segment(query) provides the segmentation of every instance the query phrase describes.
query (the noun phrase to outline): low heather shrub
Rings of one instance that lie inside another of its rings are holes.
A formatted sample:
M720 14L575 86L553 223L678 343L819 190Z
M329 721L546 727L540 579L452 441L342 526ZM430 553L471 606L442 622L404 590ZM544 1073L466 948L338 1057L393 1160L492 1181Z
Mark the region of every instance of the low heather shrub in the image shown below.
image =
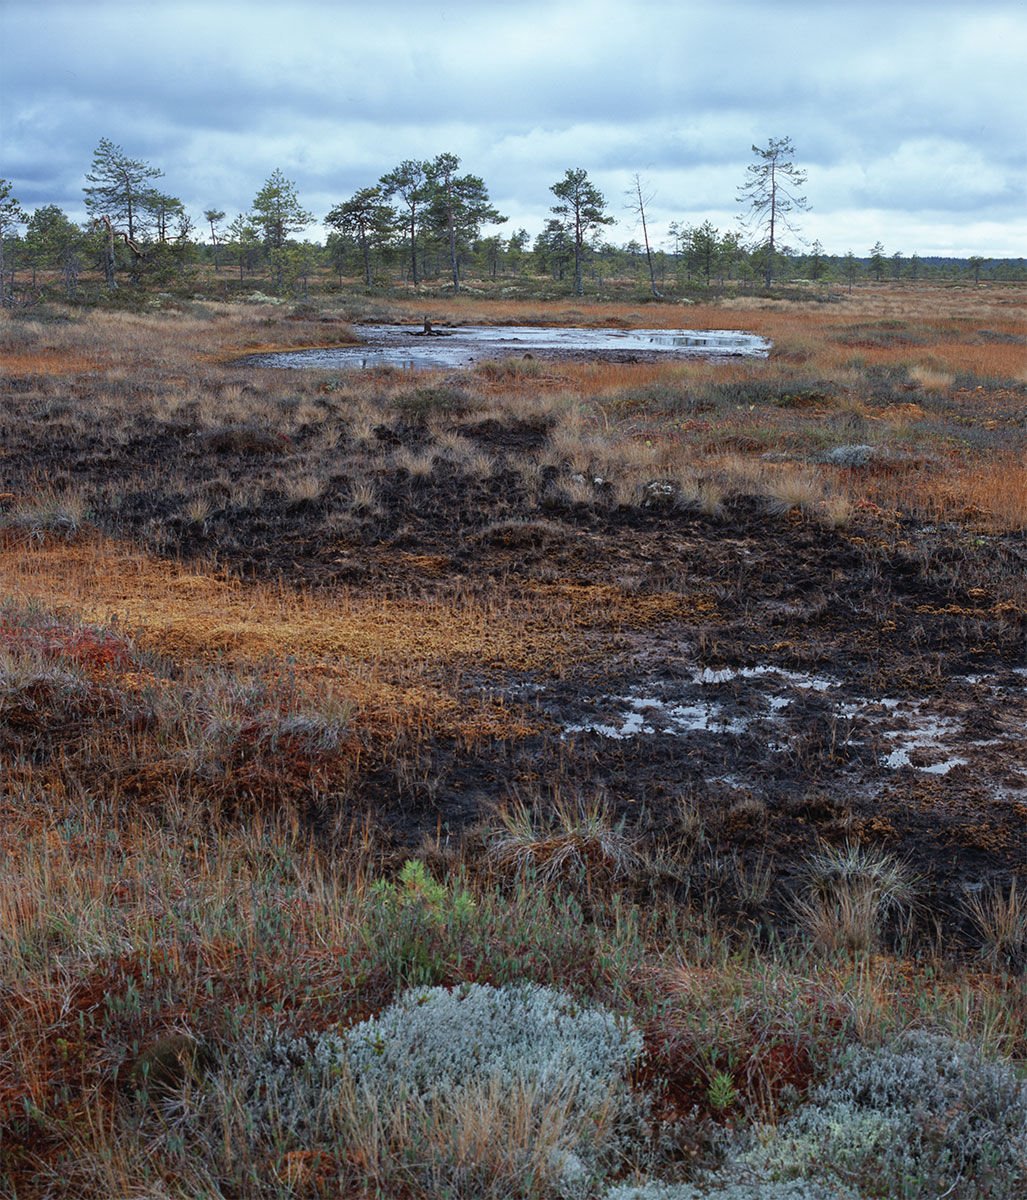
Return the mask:
M689 1184L669 1184L650 1182L637 1186L621 1185L607 1192L603 1200L859 1200L855 1192L835 1184L826 1185L817 1181L795 1180L779 1182L770 1181L731 1183L709 1189L698 1190Z
M851 1052L830 1080L812 1093L808 1102L763 1144L736 1157L728 1170L751 1169L760 1177L778 1179L815 1177L856 1182L864 1196L892 1200L928 1200L943 1195L949 1200L1002 1200L1027 1194L1027 1085L1009 1064L986 1060L976 1047L933 1033L913 1030L882 1049L860 1047Z
M395 1100L402 1095L426 1095L441 1089L450 1090L487 1077L536 1084L549 1091L560 1091L572 1083L581 1115L592 1112L608 1098L611 1086L642 1053L641 1035L607 1010L584 1007L565 994L535 984L502 988L474 984L455 989L410 990L380 1015L351 1028L344 1041L349 1065L359 1083L379 1097Z
M339 1162L355 1164L350 1180L415 1195L487 1197L567 1197L592 1195L623 1155L643 1141L644 1121L624 1077L643 1052L640 1031L605 1009L583 1005L564 993L532 984L501 987L473 984L450 990L439 988L410 989L379 1015L348 1029L296 1037L275 1033L232 1054L208 1095L204 1126L210 1147L248 1144L250 1157L323 1149Z
M872 444L843 444L834 447L825 453L818 461L835 466L851 469L865 468L881 457L881 451Z
M832 1077L811 1093L807 1102L782 1124L739 1134L727 1142L722 1166L697 1184L679 1185L650 1181L642 1185L614 1187L604 1200L938 1200L1006 1200L1027 1195L1027 1084L1009 1064L987 1060L976 1047L933 1032L911 1031L884 1048L855 1047L841 1062Z
M472 398L464 389L445 386L420 387L411 392L400 395L393 400L392 405L402 418L412 423L426 423L431 417L448 416L458 416L466 414L472 408Z

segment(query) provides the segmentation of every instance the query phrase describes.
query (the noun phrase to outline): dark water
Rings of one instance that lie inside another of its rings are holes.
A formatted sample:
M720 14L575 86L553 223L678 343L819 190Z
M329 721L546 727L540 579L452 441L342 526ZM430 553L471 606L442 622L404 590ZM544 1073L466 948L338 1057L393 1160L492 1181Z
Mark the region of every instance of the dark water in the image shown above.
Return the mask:
M363 369L385 366L404 369L450 369L466 367L480 361L529 355L587 360L592 357L625 360L635 356L649 360L655 358L766 357L771 343L755 335L729 330L604 330L577 328L469 326L439 331L430 337L409 326L362 326L355 331L366 341L364 345L251 355L245 361L248 365L289 368Z

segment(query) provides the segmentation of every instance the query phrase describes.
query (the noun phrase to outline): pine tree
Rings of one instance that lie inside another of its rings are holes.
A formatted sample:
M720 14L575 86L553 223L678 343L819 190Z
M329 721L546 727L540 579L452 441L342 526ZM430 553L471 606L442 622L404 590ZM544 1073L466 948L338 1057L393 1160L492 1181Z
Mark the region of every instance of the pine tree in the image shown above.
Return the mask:
M9 302L8 289L5 273L4 252L4 240L14 225L26 223L26 216L18 200L13 196L11 182L5 179L0 179L0 306L6 307Z
M386 242L395 228L396 215L386 201L381 185L359 189L350 199L334 207L325 218L325 222L345 237L354 239L360 251L364 272L365 285L370 287L372 282L371 251Z
M885 250L883 244L878 240L870 250L869 268L878 283L882 280L885 269Z
M563 179L549 188L562 203L550 208L573 241L575 276L575 295L583 295L582 272L583 249L588 235L602 226L614 223L614 219L605 213L605 200L601 192L589 179L585 169L567 169Z
M425 164L415 160L404 160L400 165L381 177L380 184L385 196L399 195L406 209L403 220L410 247L411 277L413 285L417 286L420 280L417 252L417 242L422 216L421 210L429 199L430 189Z
M303 209L298 200L295 184L286 178L280 169L276 168L255 197L253 203L253 209L249 219L259 232L270 261L275 285L278 290L282 290L287 262L286 247L290 235L305 228L314 220L313 214Z
M460 284L458 250L476 239L483 224L503 223L507 220L492 205L483 178L469 174L456 175L461 160L455 154L443 153L424 166L431 191L429 201L430 213L433 223L445 239L449 255L454 291L458 291Z
M295 184L286 178L277 167L253 200L251 222L261 232L266 248L270 251L283 249L290 235L307 227L314 219L313 214L303 209L298 200Z
M791 159L795 149L789 137L771 138L766 148L751 146L758 160L747 168L747 178L736 198L749 209L748 224L758 233L764 253L764 278L768 289L772 284L776 257L782 230L796 232L788 218L792 212L808 211L807 197L796 194L796 190L806 184L807 176Z
M134 243L144 234L148 197L153 193L147 182L163 176L163 171L142 161L129 158L120 147L104 137L94 152L92 170L84 176L91 186L84 187L86 209L95 218L107 217L113 226L120 226L130 242Z

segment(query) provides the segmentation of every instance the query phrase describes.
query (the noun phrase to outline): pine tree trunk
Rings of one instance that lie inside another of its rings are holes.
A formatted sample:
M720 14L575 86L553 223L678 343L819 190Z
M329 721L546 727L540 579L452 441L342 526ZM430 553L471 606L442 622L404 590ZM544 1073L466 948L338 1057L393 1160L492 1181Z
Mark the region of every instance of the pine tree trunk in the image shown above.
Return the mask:
M116 272L116 261L113 226L108 216L103 218L107 231L107 237L104 255L104 268L105 280L108 290L112 291L117 289Z

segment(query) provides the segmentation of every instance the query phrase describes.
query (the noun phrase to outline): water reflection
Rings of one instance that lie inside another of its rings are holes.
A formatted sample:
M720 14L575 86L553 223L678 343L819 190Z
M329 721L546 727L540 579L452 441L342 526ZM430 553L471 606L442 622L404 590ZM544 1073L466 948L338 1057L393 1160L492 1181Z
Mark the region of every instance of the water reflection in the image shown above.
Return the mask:
M697 333L680 331L661 331L651 336L649 340L651 345L656 348L693 347L733 347L738 341L739 337L748 338L750 335L739 335L734 333L722 334Z
M755 335L733 330L602 330L573 327L516 327L469 326L437 331L440 336L427 336L412 327L379 325L357 328L366 345L316 349L255 355L244 360L247 365L292 368L367 369L386 367L406 370L463 368L480 361L540 352L581 359L598 358L628 359L632 355L666 355L672 358L703 357L766 357L771 343Z

